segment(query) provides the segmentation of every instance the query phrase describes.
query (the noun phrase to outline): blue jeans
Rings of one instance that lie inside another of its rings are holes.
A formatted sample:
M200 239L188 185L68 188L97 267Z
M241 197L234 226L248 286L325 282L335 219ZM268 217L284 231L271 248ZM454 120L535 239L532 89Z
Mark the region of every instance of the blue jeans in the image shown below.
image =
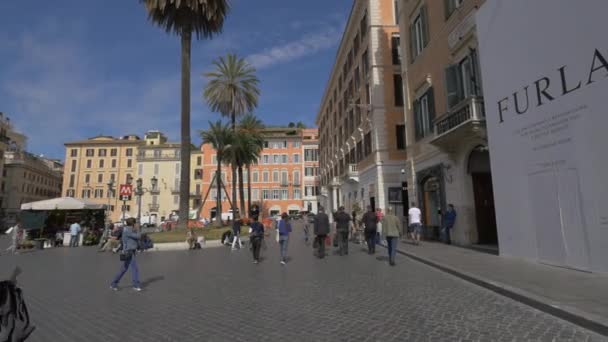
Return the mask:
M398 237L387 237L387 244L389 257L389 261L390 263L394 263L397 250L397 247Z
M288 235L283 235L279 237L280 251L281 255L281 259L282 261L286 261L287 255L288 242L289 238Z
M78 246L79 238L78 240L79 236L78 234L76 235L71 235L70 240L70 247L76 247Z
M129 257L123 263L121 268L119 272L111 283L112 287L116 287L126 272L131 267L133 287L139 287L140 285L138 270L138 267L136 262L135 251L132 251Z

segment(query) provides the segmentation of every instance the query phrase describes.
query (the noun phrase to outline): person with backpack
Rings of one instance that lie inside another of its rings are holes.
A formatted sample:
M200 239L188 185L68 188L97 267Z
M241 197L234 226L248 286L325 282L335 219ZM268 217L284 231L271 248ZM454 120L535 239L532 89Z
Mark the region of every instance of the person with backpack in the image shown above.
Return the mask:
M376 238L378 218L371 206L367 206L368 211L364 215L362 218L362 221L365 227L364 229L365 239L367 243L368 250L368 254L374 254L375 252Z
M120 259L122 263L122 267L111 283L111 290L118 291L118 284L129 268L131 268L133 289L138 292L142 290L140 286L138 267L136 261L136 252L139 246L139 241L142 235L136 230L135 225L136 221L133 217L126 220L126 225L123 230L122 235L122 250L120 254Z
M258 216L252 216L252 221L250 224L250 239L251 247L253 254L254 264L258 264L260 261L260 252L261 248L264 238L264 226L258 220Z
M338 240L339 256L348 255L348 238L351 219L350 215L345 212L345 207L341 206L338 211L338 212L335 216L336 225L336 229Z
M279 221L278 226L277 233L279 237L280 250L281 256L281 264L285 266L287 259L287 252L289 237L290 232L291 234L292 228L287 213L283 213L281 216L281 220Z

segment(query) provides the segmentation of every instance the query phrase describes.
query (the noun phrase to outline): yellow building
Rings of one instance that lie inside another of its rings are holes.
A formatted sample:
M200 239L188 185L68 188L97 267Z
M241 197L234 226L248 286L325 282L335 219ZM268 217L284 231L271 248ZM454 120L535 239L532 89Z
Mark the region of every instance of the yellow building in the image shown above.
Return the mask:
M181 164L180 160L181 152L181 144L168 142L166 136L161 131L150 131L145 134L144 144L140 145L137 157L137 173L135 178L142 178L143 190L141 205L141 216L146 217L151 216L156 223L167 218L173 213L177 213L179 206L179 193ZM200 204L201 183L202 175L197 176L197 166L201 169L202 152L193 147L191 157L190 208L197 208ZM152 178L156 179L156 188L152 188Z
M66 143L65 167L62 194L65 196L86 199L97 203L109 205L111 221L118 221L123 215L123 203L118 195L120 184L125 184L128 178L132 176L134 182L137 169L137 156L139 149L145 142L135 135L128 135L120 138L116 138L109 136L99 136L85 140ZM132 196L131 200L126 202L124 209L125 217L136 217L136 207L135 196Z

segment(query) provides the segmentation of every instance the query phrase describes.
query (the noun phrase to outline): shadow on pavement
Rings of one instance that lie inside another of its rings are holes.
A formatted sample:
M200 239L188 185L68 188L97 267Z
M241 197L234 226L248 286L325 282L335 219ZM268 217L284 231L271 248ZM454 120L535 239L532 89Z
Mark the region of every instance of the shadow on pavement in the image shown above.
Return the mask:
M147 287L151 284L155 282L164 280L166 278L163 276L155 276L157 277L152 277L145 280L141 282L141 286L143 287Z

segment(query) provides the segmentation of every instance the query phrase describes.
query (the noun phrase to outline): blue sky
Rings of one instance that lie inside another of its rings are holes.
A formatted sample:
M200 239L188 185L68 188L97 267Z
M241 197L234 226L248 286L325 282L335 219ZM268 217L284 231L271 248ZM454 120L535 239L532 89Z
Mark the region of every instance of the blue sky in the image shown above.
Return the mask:
M8 115L18 129L29 137L28 150L58 158L64 158L64 142L88 138L99 134L119 136L128 133L142 134L149 129L158 129L167 133L171 140L179 140L180 52L178 37L168 34L148 21L144 7L136 0L106 0L102 1L52 0L0 1L0 110ZM258 70L262 93L256 113L268 124L283 124L300 120L312 126L334 59L336 50L352 4L352 0L231 0L232 8L222 34L212 40L192 41L192 132L207 127L208 120L218 120L219 114L210 112L201 96L205 81L201 74L211 69L211 60L229 53L234 53L247 58Z

